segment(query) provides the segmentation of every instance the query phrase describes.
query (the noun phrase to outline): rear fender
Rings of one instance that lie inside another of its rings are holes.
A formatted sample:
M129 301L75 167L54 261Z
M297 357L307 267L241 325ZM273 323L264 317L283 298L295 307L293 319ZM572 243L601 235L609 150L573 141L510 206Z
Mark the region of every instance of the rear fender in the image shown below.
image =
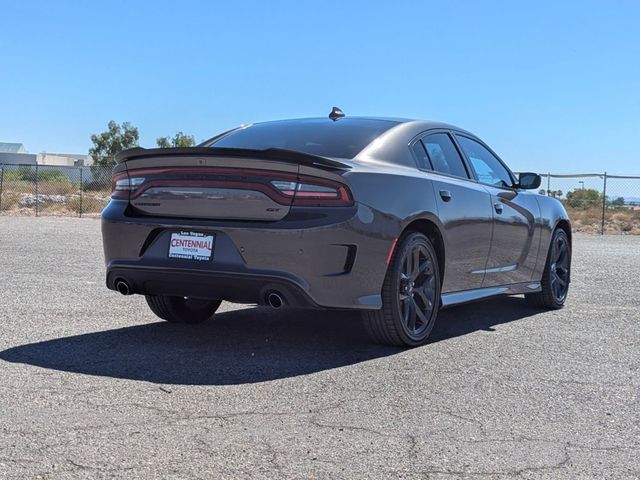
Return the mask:
M558 200L549 196L535 195L540 207L540 212L539 227L541 231L540 245L536 262L536 266L534 270L533 279L540 280L542 277L553 233L561 222L565 222L569 227L569 238L571 242L571 224L570 219L562 203Z

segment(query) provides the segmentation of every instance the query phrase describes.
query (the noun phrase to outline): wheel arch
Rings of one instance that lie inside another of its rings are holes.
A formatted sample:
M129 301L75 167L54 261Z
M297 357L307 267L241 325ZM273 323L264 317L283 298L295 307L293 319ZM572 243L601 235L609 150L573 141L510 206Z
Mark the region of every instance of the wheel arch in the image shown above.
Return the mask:
M414 231L424 234L431 242L436 252L438 258L438 262L440 279L440 283L442 286L444 279L446 256L444 238L439 228L436 223L428 219L421 218L412 221L404 228L401 235L404 235L409 232Z
M570 223L568 219L561 219L556 222L556 224L554 230L555 231L556 229L560 229L564 230L567 235L569 240L569 244L572 245L572 232Z

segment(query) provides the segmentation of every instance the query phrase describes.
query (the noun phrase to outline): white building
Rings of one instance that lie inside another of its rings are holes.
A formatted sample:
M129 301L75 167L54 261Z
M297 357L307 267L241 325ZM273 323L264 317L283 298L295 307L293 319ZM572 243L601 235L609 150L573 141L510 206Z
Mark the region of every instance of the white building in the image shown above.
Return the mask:
M0 153L14 153L19 154L28 153L27 151L22 143L4 142L0 142Z
M89 166L93 164L92 158L88 155L84 154L53 153L43 152L30 155L22 143L8 142L0 142L0 164L27 165L45 165L73 167Z
M37 156L33 154L29 154L22 143L4 142L0 142L0 165L5 164L18 164L35 165L37 160Z
M41 165L73 166L88 166L92 164L92 158L88 155L77 154L55 153L41 152L37 154L37 163Z

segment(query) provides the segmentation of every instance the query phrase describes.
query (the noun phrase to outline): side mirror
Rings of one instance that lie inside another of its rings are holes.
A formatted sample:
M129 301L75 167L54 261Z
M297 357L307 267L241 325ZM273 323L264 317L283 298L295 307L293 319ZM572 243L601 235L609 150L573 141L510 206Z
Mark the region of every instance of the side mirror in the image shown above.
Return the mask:
M538 188L541 184L541 178L539 174L528 172L524 172L519 174L518 187L522 189L534 189Z

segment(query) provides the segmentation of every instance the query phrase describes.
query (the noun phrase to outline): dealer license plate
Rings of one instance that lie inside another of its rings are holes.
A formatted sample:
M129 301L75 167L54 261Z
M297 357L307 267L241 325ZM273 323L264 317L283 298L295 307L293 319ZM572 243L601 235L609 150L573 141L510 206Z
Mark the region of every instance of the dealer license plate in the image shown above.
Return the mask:
M212 259L215 235L206 235L202 233L194 232L183 232L173 232L171 236L168 257L171 258L204 261Z

